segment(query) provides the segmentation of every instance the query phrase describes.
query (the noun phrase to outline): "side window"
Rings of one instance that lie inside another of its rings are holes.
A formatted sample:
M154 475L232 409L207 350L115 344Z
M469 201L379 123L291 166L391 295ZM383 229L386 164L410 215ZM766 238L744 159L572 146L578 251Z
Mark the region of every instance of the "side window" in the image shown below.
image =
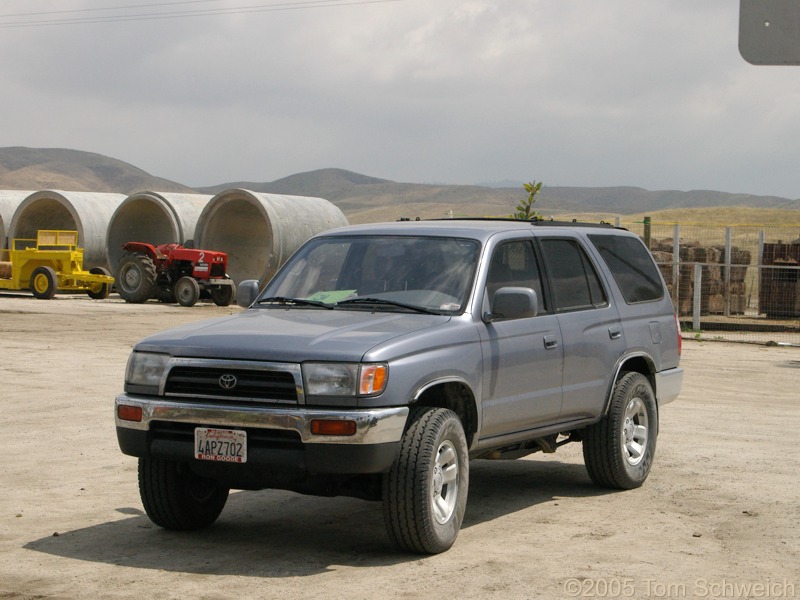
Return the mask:
M552 291L555 305L553 310L560 312L593 308L598 308L607 304L607 299L595 270L584 251L576 241L567 239L542 239L541 244L543 257Z
M648 250L639 239L630 237L605 235L589 235L590 239L599 252L612 274L627 303L647 302L660 299L665 295L659 274Z
M536 292L539 304L539 312L546 312L545 300L543 296L539 269L534 252L533 243L529 240L515 240L501 243L494 251L487 279L487 291L491 302L496 291L502 287L524 287L531 288Z

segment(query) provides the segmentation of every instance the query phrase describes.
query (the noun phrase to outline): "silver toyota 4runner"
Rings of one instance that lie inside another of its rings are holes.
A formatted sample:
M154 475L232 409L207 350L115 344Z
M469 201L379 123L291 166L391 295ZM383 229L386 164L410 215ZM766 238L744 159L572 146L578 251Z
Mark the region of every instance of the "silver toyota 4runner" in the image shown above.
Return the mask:
M389 538L402 549L423 553L445 552L456 540L466 508L470 460L518 458L539 451L550 453L566 442L580 441L591 480L606 488L631 489L645 482L654 460L661 406L677 397L682 383L680 332L662 277L644 244L632 233L606 225L467 219L439 221L407 221L340 228L314 237L293 255L261 293L255 280L239 284L239 303L250 308L236 315L172 329L147 338L135 346L128 362L124 392L115 399L116 428L121 451L139 458L139 489L145 510L153 523L171 530L191 530L211 525L223 510L230 488L252 490L275 488L322 496L345 495L381 501Z

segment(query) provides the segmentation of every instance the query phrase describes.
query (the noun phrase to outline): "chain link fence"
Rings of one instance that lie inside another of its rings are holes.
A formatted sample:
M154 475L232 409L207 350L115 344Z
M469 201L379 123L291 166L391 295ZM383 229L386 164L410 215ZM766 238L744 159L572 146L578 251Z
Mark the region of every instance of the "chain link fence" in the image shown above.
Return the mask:
M617 225L628 229L642 237L654 256L666 281L682 326L684 337L706 340L712 339L783 345L800 345L800 223L781 226L739 225L733 226L714 226L686 223L655 223L646 218L640 222L617 221Z

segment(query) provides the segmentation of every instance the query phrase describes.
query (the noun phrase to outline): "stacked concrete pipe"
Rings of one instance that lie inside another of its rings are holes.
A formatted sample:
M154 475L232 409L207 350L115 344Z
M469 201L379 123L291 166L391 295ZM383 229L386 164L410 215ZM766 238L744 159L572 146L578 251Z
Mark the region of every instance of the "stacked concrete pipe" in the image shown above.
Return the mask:
M11 190L0 190L0 250L10 247L11 240L6 238L6 234L9 229L14 213L25 198L34 193L33 191Z
M38 229L73 230L78 231L78 243L84 250L84 268L102 267L109 268L105 243L107 227L113 213L124 200L126 196L122 194L111 193L73 192L50 190L43 190L31 194L20 203L13 216L10 227L7 232L8 238L36 238Z
M196 223L203 209L212 197L212 195L167 193L144 191L129 196L117 207L109 221L105 239L107 251L107 257L112 273L116 274L117 263L123 254L122 244L133 241L149 243L153 245L177 243L187 246L193 245Z
M228 273L237 284L246 279L259 279L263 286L296 249L312 236L323 231L348 224L346 217L335 205L322 198L279 195L255 192L244 189L230 189L217 194L207 204L197 221L195 236L195 247L224 251L228 254Z

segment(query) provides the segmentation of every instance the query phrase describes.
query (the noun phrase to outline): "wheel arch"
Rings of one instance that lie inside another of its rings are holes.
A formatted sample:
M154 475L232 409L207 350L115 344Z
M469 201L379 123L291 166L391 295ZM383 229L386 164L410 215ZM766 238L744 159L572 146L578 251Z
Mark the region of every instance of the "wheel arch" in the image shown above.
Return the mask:
M421 387L414 396L412 401L415 406L424 406L449 409L456 413L462 424L467 441L467 446L471 448L480 426L480 414L477 406L476 397L468 383L460 377L451 377L432 381Z
M607 414L615 387L620 378L626 373L631 372L638 372L647 378L654 393L657 399L657 394L655 377L656 369L655 363L651 356L643 352L630 354L621 358L617 365L614 377L607 391L604 408L602 415ZM658 411L658 402L656 402L656 407Z

